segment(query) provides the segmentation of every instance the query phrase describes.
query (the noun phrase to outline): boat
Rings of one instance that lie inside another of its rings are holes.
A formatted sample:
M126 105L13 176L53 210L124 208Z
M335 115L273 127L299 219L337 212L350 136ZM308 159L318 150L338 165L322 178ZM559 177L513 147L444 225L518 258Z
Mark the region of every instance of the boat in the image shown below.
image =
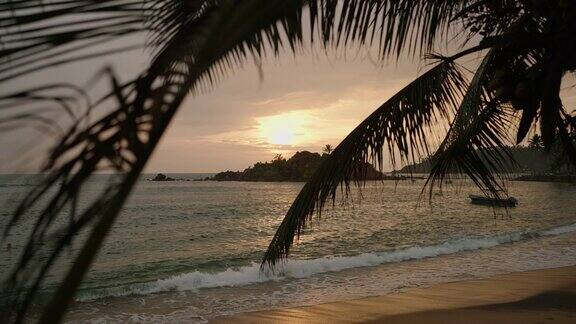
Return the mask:
M504 198L496 198L478 195L468 194L472 204L483 205L503 207L513 207L517 206L518 202L517 198L512 197Z

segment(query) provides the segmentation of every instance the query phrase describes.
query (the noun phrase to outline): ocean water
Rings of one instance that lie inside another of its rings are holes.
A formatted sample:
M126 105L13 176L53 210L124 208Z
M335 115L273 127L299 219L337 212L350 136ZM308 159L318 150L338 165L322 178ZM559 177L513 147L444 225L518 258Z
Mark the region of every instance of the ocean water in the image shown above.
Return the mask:
M152 175L145 175L130 199L78 294L68 320L75 322L203 322L215 316L270 308L305 305L391 293L411 287L430 285L434 283L491 276L495 274L576 264L576 186L568 184L519 182L509 182L510 191L520 202L518 207L505 210L470 204L466 195L479 192L470 183L457 181L432 195L433 200L419 199L423 181L369 182L361 193L354 191L345 204L338 199L335 208L329 208L305 230L288 261L272 272L261 272L259 263L270 239L303 183L200 182L196 181L156 182L146 181ZM4 222L20 198L38 182L38 176L1 175L0 183L1 216ZM14 248L9 253L3 246L0 261L0 276L4 278L15 262L33 220L32 216L18 226L8 240ZM96 178L83 193L80 206L84 205L111 180L103 175ZM74 244L45 285L46 292L53 289L62 267L72 260L80 244ZM203 178L207 174L185 174L173 176L186 179Z

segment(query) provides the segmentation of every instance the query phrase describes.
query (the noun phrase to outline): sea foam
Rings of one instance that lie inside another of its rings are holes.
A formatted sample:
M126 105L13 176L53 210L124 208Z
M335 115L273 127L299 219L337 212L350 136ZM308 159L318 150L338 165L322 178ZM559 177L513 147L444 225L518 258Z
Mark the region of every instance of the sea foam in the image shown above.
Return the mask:
M441 244L426 246L417 246L401 249L382 252L365 253L351 256L336 256L305 260L289 259L285 262L274 272L260 271L260 264L255 263L245 266L225 269L224 271L214 273L195 271L181 274L151 282L134 284L116 287L90 290L80 292L77 298L80 302L113 296L144 295L154 293L170 291L192 291L205 288L248 285L262 282L283 280L293 278L303 278L323 273L336 272L348 269L373 266L390 263L427 258L461 252L494 247L499 245L531 239L543 236L553 236L576 231L576 223L540 231L526 231L490 236L466 238L447 241Z

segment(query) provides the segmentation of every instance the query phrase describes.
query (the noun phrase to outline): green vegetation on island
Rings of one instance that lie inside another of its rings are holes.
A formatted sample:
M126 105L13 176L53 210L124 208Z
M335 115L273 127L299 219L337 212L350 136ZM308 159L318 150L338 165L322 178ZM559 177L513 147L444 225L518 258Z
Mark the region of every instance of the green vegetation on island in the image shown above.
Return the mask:
M229 171L221 172L205 180L224 181L268 181L272 182L293 181L307 181L332 152L332 146L326 145L322 154L306 151L302 151L296 152L293 156L288 159L284 158L281 154L277 154L272 161L264 162L258 162L243 171ZM381 179L388 180L403 180L407 178L403 176L394 176L384 175L368 163L363 162L358 164L358 168L363 168L366 173L366 179L371 180L377 180Z

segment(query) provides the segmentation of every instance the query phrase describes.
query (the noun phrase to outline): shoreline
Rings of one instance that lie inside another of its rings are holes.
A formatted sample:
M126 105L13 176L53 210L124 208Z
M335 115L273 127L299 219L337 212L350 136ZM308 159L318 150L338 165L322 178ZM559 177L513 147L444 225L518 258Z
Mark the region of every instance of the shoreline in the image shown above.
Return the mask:
M422 288L412 288L402 292L380 296L301 307L258 311L214 318L209 323L271 323L286 322L297 323L301 322L312 323L425 323L571 323L576 322L576 266L563 267L504 274L484 279L449 282Z
M539 182L562 183L576 183L576 175L523 175L512 179L514 181L520 181Z

